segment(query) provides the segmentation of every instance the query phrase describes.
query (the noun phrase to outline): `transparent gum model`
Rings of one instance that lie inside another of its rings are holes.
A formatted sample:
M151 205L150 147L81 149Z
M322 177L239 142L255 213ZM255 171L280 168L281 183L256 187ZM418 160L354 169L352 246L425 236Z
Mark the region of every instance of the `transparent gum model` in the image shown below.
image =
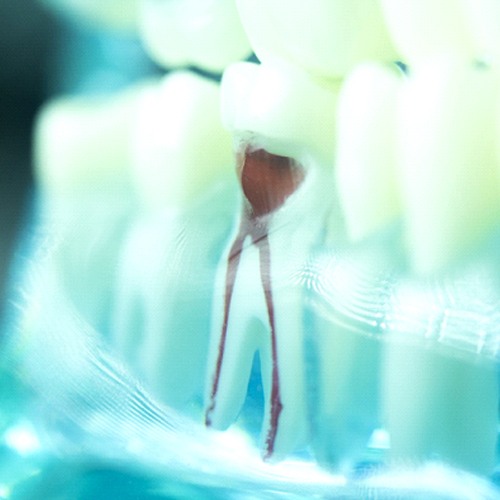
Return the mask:
M54 1L45 3L113 32L137 31L147 53L164 71L105 95L76 95L53 98L41 111L34 130L34 155L38 189L33 227L15 276L16 317L8 324L2 364L7 382L19 388L16 416L3 425L4 442L25 458L21 470L1 487L12 492L42 463L83 463L144 479L142 494L154 492L161 498L498 498L498 433L500 334L500 75L500 4L493 0L202 0ZM112 492L96 488L89 498L112 498Z

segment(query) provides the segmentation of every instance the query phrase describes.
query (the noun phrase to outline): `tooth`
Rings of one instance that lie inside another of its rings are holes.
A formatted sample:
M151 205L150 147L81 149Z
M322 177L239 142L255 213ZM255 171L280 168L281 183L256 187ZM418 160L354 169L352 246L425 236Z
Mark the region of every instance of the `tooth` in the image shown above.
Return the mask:
M407 219L408 247L416 273L437 273L452 266L465 257L487 234L498 221L498 199L497 162L495 152L495 111L492 105L496 97L494 76L490 70L480 70L449 59L429 60L415 69L402 92L399 127L401 171ZM383 380L384 410L391 439L391 454L394 460L425 460L435 456L452 464L485 473L492 469L497 428L498 389L496 372L483 364L471 365L418 346L403 346L388 343L385 353ZM441 306L434 301L429 308L432 314ZM411 301L413 309L419 304L419 295ZM442 314L445 322L448 313L446 309Z
M398 93L402 80L395 70L373 63L367 63L358 67L347 79L343 85L339 99L337 127L337 145L335 169L340 200L346 220L347 228L352 241L364 239L390 223L402 212L396 164L396 151L394 141L396 133L396 109Z
M303 72L283 64L276 66L265 64L237 63L228 67L223 76L221 108L223 124L229 129L240 133L249 131L260 136L263 145L271 147L276 154L288 155L313 154L330 163L333 157L336 101L340 85L336 83L327 85L316 82Z
M114 346L147 382L149 387L166 403L178 407L184 405L202 390L209 325L215 267L211 259L223 248L219 243L230 229L230 215L233 208L226 186L233 160L231 135L222 128L219 115L219 89L217 84L193 74L179 72L166 77L160 84L144 93L139 107L133 143L133 177L145 209L143 216L138 218L124 243L119 263L116 305L114 316Z
M198 66L212 72L220 72L229 64L248 57L252 51L243 29L233 0L140 0L140 26L143 41L152 58L159 64L166 67L182 67L191 65Z
M474 53L473 45L463 13L457 0L444 0L437 2L430 0L380 0L388 28L404 62L413 65L425 60L430 56L438 54L459 54L466 58L473 59Z
M130 163L130 157L127 145L130 141L136 103L144 89L151 84L146 83L111 98L62 98L48 104L39 115L35 129L34 150L36 173L39 183L49 194L58 196L71 195L93 187L102 186L123 185Z
M289 70L246 64L236 64L225 73L222 88L223 117L228 128L232 129L238 144L238 172L244 199L238 227L219 265L214 304L214 318L211 341L207 395L206 424L218 428L225 428L236 419L245 397L251 365L255 352L259 350L265 396L264 453L266 458L280 457L293 449L305 436L306 427L303 310L303 299L299 284L293 280L308 254L312 245L317 242L326 217L330 179L329 169L319 164L318 157L332 157L334 117L337 88L322 88L298 73ZM317 128L318 120L326 129ZM286 149L299 159L293 159Z
M339 78L348 73L357 63L369 60L393 61L397 59L397 54L388 35L377 0L316 0L305 2L298 0L236 0L243 25L247 32L254 50L261 61L278 64L283 61L294 64L316 75L331 78Z
M402 92L400 106L399 129L401 177L406 209L408 236L408 245L415 269L422 273L432 273L445 266L449 266L472 250L498 221L499 209L497 186L496 130L494 104L496 98L495 77L491 71L473 69L454 60L431 60L411 76Z
M500 56L500 32L498 28L500 19L500 5L497 0L461 0L462 7L474 42L476 51L475 55L481 59L497 63Z
M223 127L220 118L220 92L218 84L189 72L175 72L164 78L160 84L143 93L138 108L131 149L132 161L132 176L135 187L145 205L151 208L159 208L167 206L187 206L193 203L217 176L229 175L232 164L232 137Z

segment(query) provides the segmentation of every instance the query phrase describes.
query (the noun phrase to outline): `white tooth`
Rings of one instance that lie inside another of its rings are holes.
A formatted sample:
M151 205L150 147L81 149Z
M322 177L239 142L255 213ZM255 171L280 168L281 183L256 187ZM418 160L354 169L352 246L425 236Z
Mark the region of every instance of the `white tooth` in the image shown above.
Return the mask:
M304 165L304 179L281 207L261 217L251 216L260 210L259 202L248 188L247 179L267 168L264 162L247 165L241 175L243 187L248 198L246 208L242 209L239 225L219 265L213 312L213 323L209 361L206 420L209 425L224 429L237 417L245 397L251 364L256 350L260 355L265 398L264 451L266 458L278 458L291 451L305 437L306 411L303 310L304 302L300 285L300 268L321 233L328 207L328 194L331 178L325 178L328 171L311 164ZM252 144L258 149L241 152L240 161L245 162L254 155L260 155L260 144ZM270 189L269 198L275 196L280 183L268 185Z
M224 235L230 230L230 214L235 210L224 188L232 174L233 153L231 137L222 127L219 115L219 89L217 84L190 73L180 72L166 77L160 84L144 93L139 107L133 143L133 174L136 188L147 210L138 220L128 236L120 258L114 327L114 343L127 361L131 363L163 401L176 406L183 405L194 396L203 384L211 302L216 262L209 260L221 252Z
M335 83L328 85L318 83L303 72L282 64L277 66L266 64L238 63L229 67L223 75L221 96L222 106L222 119L226 127L236 133L249 131L260 136L267 146L271 147L276 154L299 156L305 153L316 155L327 161L332 160L335 137L335 114L339 85Z
M136 29L137 23L138 0L73 0L69 1L65 0L42 0L42 2L50 5L54 8L62 11L69 10L79 16L80 20L84 19L93 23L104 24L107 28L131 31Z
M496 369L491 366L484 366L446 357L426 348L393 344L389 346L385 353L383 379L384 411L391 440L391 458L396 464L437 459L456 467L488 475L492 472L495 462L498 419L498 386Z
M137 100L149 83L112 97L86 98L64 98L51 102L44 108L39 116L35 127L34 150L36 174L41 186L52 195L73 195L86 189L105 185L112 190L114 186L121 186L129 181L128 174L130 163L130 154L127 146L130 142Z
M481 59L498 64L500 57L500 3L496 0L461 0L462 8L474 41L476 51L475 55Z
M175 67L192 65L201 67L209 71L220 72L229 64L248 57L252 51L243 29L233 0L141 0L140 9L140 24L142 37L146 48L154 60L159 64L166 67Z
M337 129L337 146L335 169L340 199L346 220L348 232L352 240L361 240L387 225L401 213L401 203L399 195L399 183L397 177L395 139L396 131L396 105L402 78L395 70L373 63L368 63L357 68L347 79L342 88L339 99Z
M473 249L487 234L491 227L497 223L499 218L498 173L496 153L496 129L494 104L496 100L495 78L491 71L476 69L452 60L438 59L427 63L411 76L401 94L399 130L401 175L407 214L408 244L415 269L419 272L430 273L452 264Z
M464 57L472 59L474 54L472 41L464 17L457 0L442 0L438 2L431 0L381 0L382 7L389 30L404 62L411 65L416 64L435 54L460 54Z
M219 86L214 82L187 72L177 72L166 77L159 85L144 92L138 110L134 136L132 140L133 177L136 188L143 202L152 209L167 206L185 206L194 203L204 190L216 177L226 174L230 174L233 161L231 136L222 126L219 109L220 105Z
M300 0L237 0L238 9L254 50L261 61L271 63L284 60L319 76L338 79L348 73L356 64L367 60L394 61L397 57L396 52L388 35L377 0L314 0L307 2Z

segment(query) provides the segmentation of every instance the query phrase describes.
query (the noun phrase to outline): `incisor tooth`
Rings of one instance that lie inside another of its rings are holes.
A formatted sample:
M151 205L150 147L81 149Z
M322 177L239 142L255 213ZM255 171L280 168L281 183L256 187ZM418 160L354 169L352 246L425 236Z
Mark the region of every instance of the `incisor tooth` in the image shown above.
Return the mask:
M347 79L343 85L339 98L337 128L337 147L335 163L338 190L350 237L354 241L363 239L388 224L401 214L402 210L397 177L395 140L396 130L396 106L402 79L397 70L373 63L368 63L357 68Z
M262 145L276 154L297 157L305 153L319 156L323 160L332 161L333 155L335 123L335 113L339 84L324 85L310 78L307 74L283 64L276 66L268 64L238 63L229 67L223 75L221 94L222 119L225 126L234 133L250 131L254 134L261 136Z
M209 71L220 72L229 64L248 57L252 51L242 27L233 0L141 0L140 9L140 24L143 41L152 58L159 64L166 67L182 67L192 65L201 67Z
M498 176L496 152L496 112L493 105L496 100L495 78L492 71L478 69L451 59L438 59L429 61L414 71L401 93L399 124L400 160L403 191L407 214L408 248L417 272L432 273L452 264L473 249L487 234L499 217Z
M217 177L230 172L233 160L231 136L222 126L219 114L220 101L218 84L189 72L179 72L168 75L159 85L146 90L139 103L134 136L132 141L133 175L135 186L141 198L146 205L155 208L166 206L182 206L194 202L206 186Z
M344 77L357 63L369 60L378 60L390 62L396 60L396 52L388 35L377 0L311 0L307 2L300 0L236 0L244 27L247 32L255 52L262 62L272 63L284 60L319 76L331 78Z
M473 44L458 0L380 0L387 24L395 44L404 62L411 65L417 64L430 56L438 54L460 54L465 58L472 60L474 53Z

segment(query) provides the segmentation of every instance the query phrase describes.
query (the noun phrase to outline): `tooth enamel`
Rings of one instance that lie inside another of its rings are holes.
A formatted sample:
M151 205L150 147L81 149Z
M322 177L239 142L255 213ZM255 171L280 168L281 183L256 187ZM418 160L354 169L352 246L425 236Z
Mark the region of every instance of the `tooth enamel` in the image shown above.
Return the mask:
M168 76L157 86L144 93L138 107L138 113L132 145L133 166L132 170L135 186L143 202L151 208L159 208L165 206L183 206L192 204L216 177L229 173L233 161L232 152L232 140L230 134L223 129L219 115L220 100L219 87L216 83L188 72L178 72Z
M255 52L261 61L271 63L289 62L319 76L338 79L348 73L357 63L369 60L377 60L389 62L396 60L396 52L389 38L377 0L314 0L307 2L300 0L236 0L240 15Z
M233 0L141 0L140 9L140 24L143 42L150 55L158 64L167 67L199 66L209 71L220 72L229 64L248 57L252 51L243 29Z
M339 84L321 85L302 72L284 65L274 66L266 64L237 63L227 69L223 77L221 95L222 119L225 126L236 133L249 131L260 136L274 153L286 156L299 156L305 152L316 155L329 162L333 156L335 121L335 113Z
M484 238L499 218L498 181L496 150L495 112L492 106L496 99L495 80L492 71L478 70L455 61L442 59L428 62L412 74L401 94L399 129L401 174L407 217L408 245L415 269L419 272L430 273L452 264L472 249Z
M498 64L500 56L500 31L498 28L500 20L500 3L496 0L461 0L462 7L469 26L476 49L476 55L478 58Z
M251 364L255 351L259 351L265 398L265 414L263 434L265 457L274 459L290 452L304 437L306 427L303 304L304 299L299 285L292 281L321 233L327 208L330 178L326 178L328 170L314 165L299 165L291 159L277 156L250 144L240 151L240 181L246 197L237 229L220 263L216 284L208 377L206 423L213 427L224 428L231 424L238 415L245 397ZM273 161L279 166L280 178L272 180ZM297 222L307 213L311 214L305 225ZM263 201L261 195L271 198L275 195L277 199ZM284 180L284 172L290 173L291 179Z
M442 0L438 2L431 0L380 0L388 28L404 62L411 65L416 64L435 54L459 54L466 58L473 59L474 53L473 45L463 13L457 0Z
M360 240L379 230L396 218L401 212L395 154L396 110L398 92L401 85L401 78L395 70L373 63L368 63L357 68L344 83L339 97L337 127L337 146L335 168L340 199L346 220L348 232L352 240Z
M34 149L34 160L37 178L43 189L52 194L63 195L80 192L93 186L121 186L128 181L128 170L130 163L130 156L127 146L130 141L136 103L144 89L151 84L147 83L113 97L91 98L62 98L52 102L44 108L39 116L35 128Z

